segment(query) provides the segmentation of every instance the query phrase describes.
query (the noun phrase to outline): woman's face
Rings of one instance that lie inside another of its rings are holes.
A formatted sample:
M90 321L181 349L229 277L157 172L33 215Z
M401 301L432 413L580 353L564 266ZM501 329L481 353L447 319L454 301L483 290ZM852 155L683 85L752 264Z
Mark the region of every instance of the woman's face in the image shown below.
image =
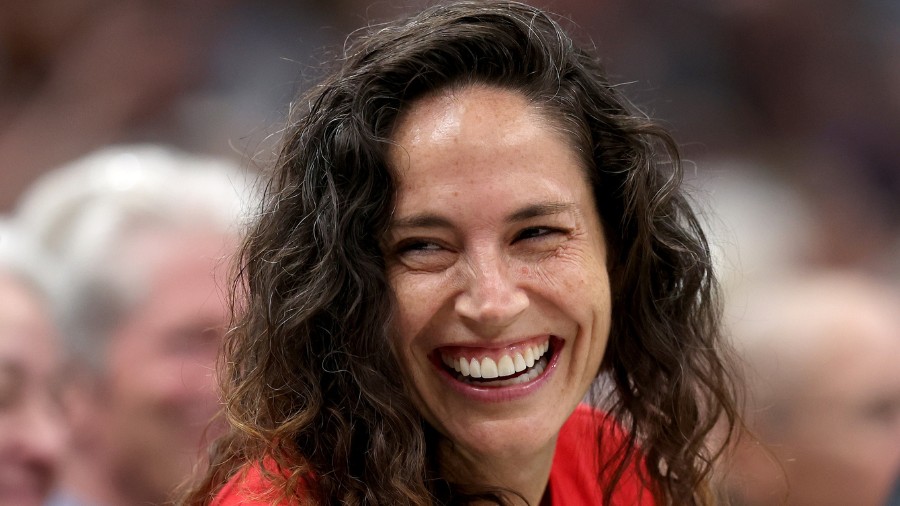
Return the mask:
M392 344L413 389L412 396L422 416L469 458L530 458L542 452L552 456L556 435L598 372L610 329L610 289L606 266L606 246L595 202L578 154L519 93L480 85L420 99L398 120L388 158L399 183L396 207L384 244L389 280L398 304Z

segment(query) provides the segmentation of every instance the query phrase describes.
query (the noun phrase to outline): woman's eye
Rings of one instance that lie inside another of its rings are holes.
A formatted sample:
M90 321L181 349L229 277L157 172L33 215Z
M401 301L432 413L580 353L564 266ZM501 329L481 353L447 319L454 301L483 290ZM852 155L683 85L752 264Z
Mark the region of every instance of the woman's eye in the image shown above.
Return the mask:
M523 240L536 238L546 236L559 231L553 228L545 227L528 227L520 232L516 238L516 240Z
M452 247L448 247L446 243L428 240L410 239L398 243L394 249L394 258L409 269L420 271L439 271L450 267L454 262L457 256Z
M398 245L397 249L398 253L417 252L427 252L438 251L442 249L440 246L433 242L421 240L414 240L410 241L406 241Z

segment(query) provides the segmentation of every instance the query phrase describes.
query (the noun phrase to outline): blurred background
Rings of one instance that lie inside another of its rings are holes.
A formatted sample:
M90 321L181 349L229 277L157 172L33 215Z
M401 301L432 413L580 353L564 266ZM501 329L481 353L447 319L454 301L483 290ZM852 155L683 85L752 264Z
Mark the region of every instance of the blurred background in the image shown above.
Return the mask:
M534 2L567 17L598 47L612 76L635 102L668 124L682 144L692 172L719 216L738 215L760 237L806 242L799 254L804 261L830 265L860 264L897 275L900 198L900 3L890 0L540 0ZM264 165L278 136L279 122L293 96L320 76L320 64L335 55L350 31L418 9L434 0L195 0L188 2L169 0L1 0L0 5L0 211L10 211L22 191L43 172L106 144L141 141L170 144L188 151L235 158L251 169ZM734 261L750 265L769 251L749 251ZM760 223L754 222L757 210L773 213ZM727 221L727 235L737 226Z
M667 125L683 148L687 181L707 223L732 317L745 315L747 294L765 294L800 272L818 274L841 272L878 279L885 292L896 293L900 278L900 1L886 0L530 0L563 16L582 41L596 46L611 77L638 106ZM158 144L192 154L223 159L252 173L263 170L271 159L289 102L302 90L314 83L354 30L421 9L435 0L0 0L0 216L12 214L25 193L41 176L110 145ZM900 355L880 349L874 354L889 361L871 381L887 386L879 398L847 418L876 416L877 426L850 423L841 431L877 431L881 438L871 446L892 451L878 461L888 484L900 465L900 391ZM900 331L894 323L877 327L895 343Z

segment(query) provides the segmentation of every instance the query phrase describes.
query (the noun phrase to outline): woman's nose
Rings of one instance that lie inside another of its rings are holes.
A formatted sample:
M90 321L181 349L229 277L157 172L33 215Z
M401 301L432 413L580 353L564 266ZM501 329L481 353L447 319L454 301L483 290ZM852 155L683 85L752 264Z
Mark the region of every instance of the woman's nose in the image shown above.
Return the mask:
M455 304L455 310L463 319L475 325L490 328L502 328L514 322L519 315L523 313L529 304L528 296L511 273L508 263L502 256L494 253L480 254L473 262L464 289L457 297Z

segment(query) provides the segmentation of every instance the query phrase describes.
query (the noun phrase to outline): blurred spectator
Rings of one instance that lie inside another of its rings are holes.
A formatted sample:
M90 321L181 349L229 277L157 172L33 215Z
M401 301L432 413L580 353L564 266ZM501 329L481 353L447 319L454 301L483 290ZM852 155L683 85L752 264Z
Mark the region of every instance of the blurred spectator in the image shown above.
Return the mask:
M793 187L770 175L762 168L735 160L721 160L711 164L703 177L689 176L688 184L694 187L694 196L699 202L706 231L713 251L720 282L727 293L755 280L774 277L781 273L795 272L798 267L811 263L819 222L810 210L809 203Z
M725 485L734 504L749 506L777 504L797 505L836 506L883 506L900 471L900 296L896 288L882 285L856 272L812 272L759 284L732 299L728 315L734 339L746 362L749 388L746 421L760 441L748 437L739 444Z
M157 146L107 148L46 176L24 197L16 219L61 267L56 305L62 332L80 369L72 390L73 455L64 468L61 489L53 504L121 506L162 504L203 455L207 437L216 435L217 427L209 425L218 408L214 374L216 356L229 315L222 289L249 188L247 176L223 161L196 158Z
M27 259L35 257L25 254L20 238L0 223L0 505L40 506L54 487L67 438L59 392L62 361L55 332L38 275Z

